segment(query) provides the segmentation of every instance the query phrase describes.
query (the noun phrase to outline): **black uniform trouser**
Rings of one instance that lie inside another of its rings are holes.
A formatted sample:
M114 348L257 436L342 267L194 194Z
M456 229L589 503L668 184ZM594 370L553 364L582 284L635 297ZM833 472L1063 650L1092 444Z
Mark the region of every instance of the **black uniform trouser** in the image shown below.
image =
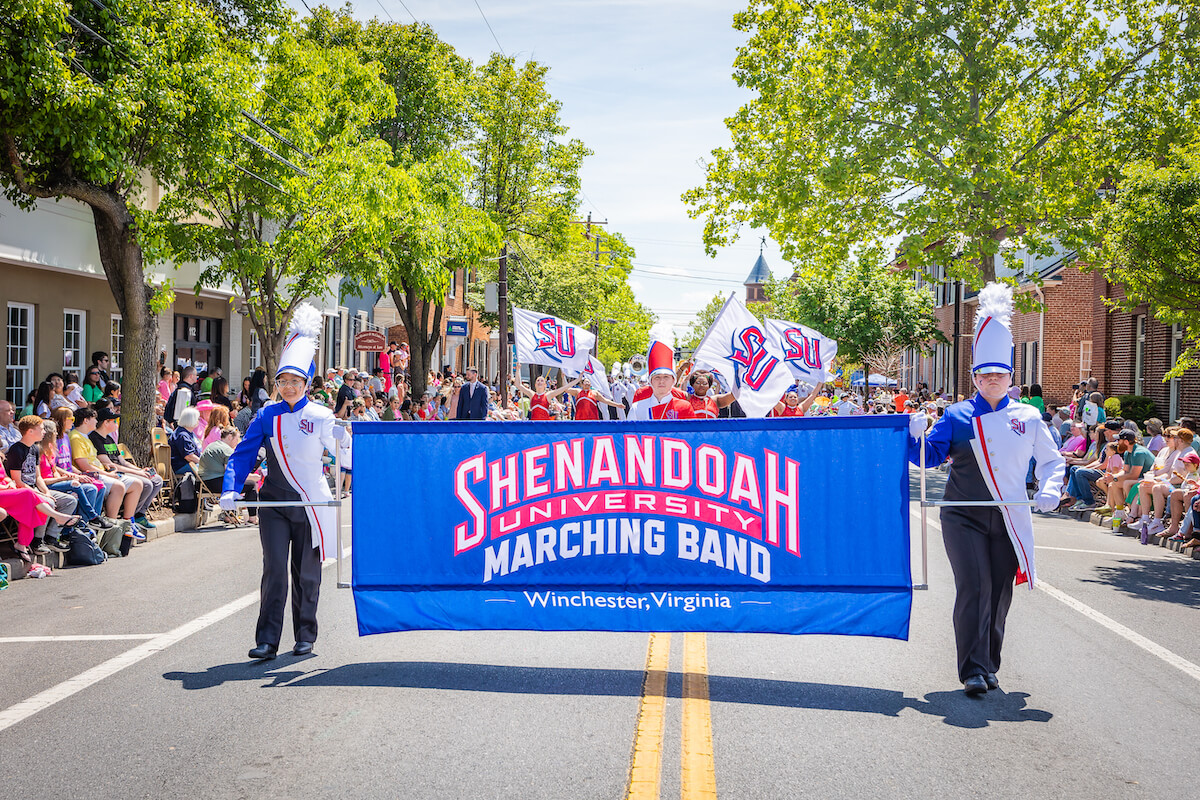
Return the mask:
M998 672L1000 665L1006 618L1011 603L1018 562L999 508L954 508L942 508L941 517L944 543L954 574L956 593L953 618L957 650L959 679L963 681L972 676Z
M307 515L303 507L263 508L259 513L259 525L263 554L263 574L260 592L260 609L256 632L256 643L278 646L282 632L290 573L292 593L292 622L296 642L316 642L318 628L316 615L322 571L320 550L312 546L312 535Z

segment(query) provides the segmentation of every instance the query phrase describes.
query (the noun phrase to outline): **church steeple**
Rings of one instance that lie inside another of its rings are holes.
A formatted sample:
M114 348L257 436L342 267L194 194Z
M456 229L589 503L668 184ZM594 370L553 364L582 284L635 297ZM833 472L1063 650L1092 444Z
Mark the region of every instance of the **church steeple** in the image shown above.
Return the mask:
M771 277L771 273L763 254L763 249L765 245L765 236L760 243L760 253L750 273L744 282L746 289L746 303L765 302L766 298L763 287Z

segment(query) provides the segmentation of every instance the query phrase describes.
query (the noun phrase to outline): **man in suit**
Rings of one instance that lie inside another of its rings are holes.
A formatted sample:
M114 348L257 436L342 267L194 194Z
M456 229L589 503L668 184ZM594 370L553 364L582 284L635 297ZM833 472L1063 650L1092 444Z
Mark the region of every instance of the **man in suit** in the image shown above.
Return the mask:
M466 381L459 391L458 406L456 411L455 420L484 420L487 414L488 388L478 380L478 370L474 367L467 367L466 372Z

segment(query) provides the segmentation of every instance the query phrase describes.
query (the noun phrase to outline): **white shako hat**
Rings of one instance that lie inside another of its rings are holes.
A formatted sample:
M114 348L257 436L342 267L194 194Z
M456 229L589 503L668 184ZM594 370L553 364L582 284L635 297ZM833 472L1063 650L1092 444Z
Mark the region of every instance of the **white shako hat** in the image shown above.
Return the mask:
M666 374L674 376L675 372L674 361L674 353L672 348L664 342L657 340L652 340L647 354L648 372L649 377L659 374Z
M318 338L322 324L322 315L316 308L306 302L295 309L290 322L288 335L283 347L275 377L279 377L286 372L302 377L307 381L311 381L315 370L314 358L318 343Z
M1012 289L1008 285L993 282L988 284L980 291L975 320L975 332L972 350L972 373L986 373L1013 372L1013 339L1010 326L1013 309Z

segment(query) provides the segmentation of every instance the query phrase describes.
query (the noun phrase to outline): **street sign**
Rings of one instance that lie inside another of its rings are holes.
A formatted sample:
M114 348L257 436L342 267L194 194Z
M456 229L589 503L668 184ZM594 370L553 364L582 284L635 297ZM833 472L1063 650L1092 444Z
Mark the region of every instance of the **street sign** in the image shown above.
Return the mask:
M357 334L354 339L354 350L362 352L383 352L386 348L386 338L383 332L379 331L367 330Z

